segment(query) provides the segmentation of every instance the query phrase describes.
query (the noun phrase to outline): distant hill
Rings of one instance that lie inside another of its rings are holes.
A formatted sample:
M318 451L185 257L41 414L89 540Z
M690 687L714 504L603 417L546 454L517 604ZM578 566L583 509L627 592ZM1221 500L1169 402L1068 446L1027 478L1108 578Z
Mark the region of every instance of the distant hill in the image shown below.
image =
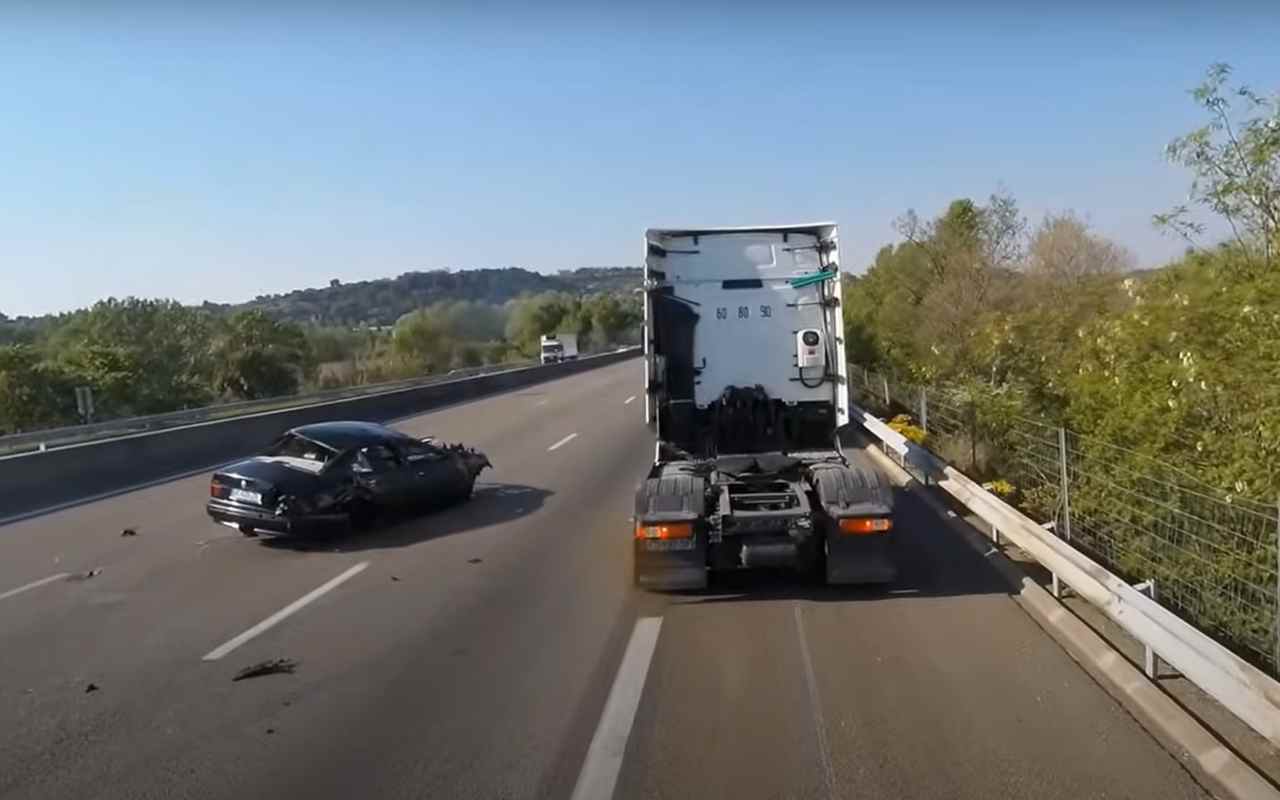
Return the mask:
M231 311L246 308L261 309L276 317L303 323L350 326L363 325L390 325L403 314L436 302L465 300L501 304L524 294L551 291L577 293L628 291L640 285L642 272L638 267L595 267L561 271L553 275L511 267L503 269L481 269L450 271L409 272L394 278L348 283L333 282L329 287L294 290L285 294L262 296L243 304L204 304L210 310Z

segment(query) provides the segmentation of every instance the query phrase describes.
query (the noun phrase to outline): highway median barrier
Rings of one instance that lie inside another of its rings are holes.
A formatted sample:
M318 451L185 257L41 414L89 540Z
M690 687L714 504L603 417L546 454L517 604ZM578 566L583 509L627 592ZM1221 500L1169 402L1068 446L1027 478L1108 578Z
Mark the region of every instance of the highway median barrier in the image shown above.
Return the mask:
M516 389L610 365L639 355L639 348L628 349L552 364L520 367L450 380L413 385L337 399L308 403L304 396L290 407L124 435L0 457L0 524L47 510L197 472L258 451L284 431L297 426L326 420L345 419L384 422L464 401Z

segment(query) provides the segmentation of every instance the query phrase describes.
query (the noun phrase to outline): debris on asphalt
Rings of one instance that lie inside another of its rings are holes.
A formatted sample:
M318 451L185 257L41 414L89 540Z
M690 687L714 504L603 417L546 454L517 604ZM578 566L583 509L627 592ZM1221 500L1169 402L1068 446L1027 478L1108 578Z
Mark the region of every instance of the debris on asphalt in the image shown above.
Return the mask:
M275 733L275 729L273 728L267 728L266 730L266 734L270 735Z
M85 694L94 692L99 691L100 687L93 683L89 683L85 689Z
M279 658L260 662L240 670L233 679L233 682L258 677L275 674L293 674L297 666L297 662L290 659Z
M71 581L81 581L93 578L102 573L102 568L93 568L86 572L73 574L67 577L66 580Z
M477 564L482 563L483 559L479 558L470 558L467 563L472 564Z
M397 582L401 580L400 579L399 577L395 575L391 575L390 577L393 582Z
M121 532L120 537L132 537L137 535L137 531L132 528L124 528Z

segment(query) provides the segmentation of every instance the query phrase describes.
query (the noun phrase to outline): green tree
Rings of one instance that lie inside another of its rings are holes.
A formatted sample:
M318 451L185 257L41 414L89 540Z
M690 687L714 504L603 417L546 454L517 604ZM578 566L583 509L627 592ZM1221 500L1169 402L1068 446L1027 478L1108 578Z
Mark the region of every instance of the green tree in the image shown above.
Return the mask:
M392 334L392 348L397 355L418 367L420 371L431 372L445 368L451 363L454 344L447 321L442 315L426 309L421 309L403 316L398 320Z
M74 394L74 382L54 364L42 361L37 351L29 345L0 345L0 435L48 427L73 424L77 421Z
M473 342L465 342L458 345L455 350L453 356L453 362L455 366L463 368L480 366L485 363L485 357L481 345Z
M44 346L77 381L88 385L95 390L95 404L104 417L156 413L207 403L211 398L209 387L210 362L208 344L213 326L212 318L205 312L185 307L172 300L111 299L69 316L51 335Z
M1210 117L1204 126L1172 140L1165 150L1169 160L1190 169L1194 177L1189 195L1191 203L1206 208L1227 222L1239 249L1266 266L1272 265L1280 248L1280 101L1264 97L1243 85L1228 87L1231 67L1219 62L1210 67L1203 83L1190 92L1194 100ZM1182 205L1154 217L1156 224L1178 233L1192 243L1206 231L1203 224L1191 218L1189 205ZM1231 97L1251 116L1237 120Z
M535 357L538 353L541 336L561 331L562 324L567 321L571 310L570 304L564 296L554 293L545 293L517 299L511 303L506 330L508 340L526 357Z
M429 311L442 317L451 337L459 340L472 341L493 341L503 338L506 324L506 315L502 307L483 302L468 301L438 303L428 307Z
M316 362L322 363L351 360L366 351L367 347L366 337L357 331L342 327L330 327L312 326L305 330L306 336L311 353Z
M642 312L634 301L629 302L625 296L621 297L616 294L599 294L588 297L584 304L586 313L590 315L593 330L600 345L616 344L633 340L636 329L642 321Z
M237 313L226 320L213 343L213 385L217 391L241 399L256 399L296 393L303 374L312 362L305 332L296 324L277 321L257 309Z

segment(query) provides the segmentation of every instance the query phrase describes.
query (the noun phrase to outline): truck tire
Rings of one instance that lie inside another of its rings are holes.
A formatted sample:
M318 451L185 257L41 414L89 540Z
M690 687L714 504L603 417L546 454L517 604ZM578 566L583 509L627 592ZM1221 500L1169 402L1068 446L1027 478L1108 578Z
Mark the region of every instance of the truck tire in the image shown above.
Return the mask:
M691 548L654 552L647 549L651 543L644 540L633 540L633 564L635 585L641 588L658 590L703 589L707 586L705 514L706 478L681 465L668 465L658 477L646 479L636 491L635 523L686 520L692 522L694 531Z

